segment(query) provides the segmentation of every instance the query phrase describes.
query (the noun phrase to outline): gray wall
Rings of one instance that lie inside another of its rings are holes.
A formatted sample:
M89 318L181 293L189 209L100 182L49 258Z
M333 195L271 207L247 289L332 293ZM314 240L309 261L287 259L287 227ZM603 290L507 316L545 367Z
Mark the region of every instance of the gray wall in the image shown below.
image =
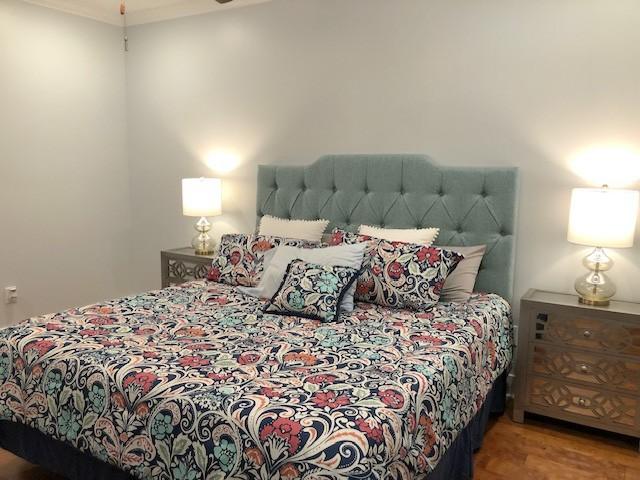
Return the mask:
M218 233L230 230L248 231L254 225L255 177L257 163L304 164L325 153L404 152L426 153L450 165L514 165L521 168L522 181L516 296L531 286L570 292L586 248L568 244L566 234L570 188L609 180L613 169L605 166L596 177L582 178L574 171L591 172L574 166L577 153L596 147L625 145L640 148L640 11L637 0L438 1L430 0L276 0L259 6L133 28L127 60L133 214L138 241L135 253L135 280L138 290L159 285L158 249L189 243L192 220L180 216L180 178L195 175L219 175L205 164L212 151L233 151L241 165L225 175L224 215L214 222ZM640 240L634 249L611 252L617 263L612 275L619 285L619 298L638 300ZM622 171L623 183L640 186L627 172Z
M126 150L125 124L126 120L124 58L121 49L119 28L72 16L13 0L1 0L0 5L0 209L0 297L6 285L18 285L20 298L16 305L6 305L0 298L0 325L14 323L32 315L51 312L119 295L127 291L130 217L129 178Z

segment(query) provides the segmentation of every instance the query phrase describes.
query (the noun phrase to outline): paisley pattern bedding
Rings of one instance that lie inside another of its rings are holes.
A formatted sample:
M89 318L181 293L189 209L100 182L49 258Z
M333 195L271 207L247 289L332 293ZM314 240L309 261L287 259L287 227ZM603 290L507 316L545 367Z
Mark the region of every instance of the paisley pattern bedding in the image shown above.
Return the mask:
M265 253L280 245L308 248L318 247L319 243L302 240L271 236L251 234L226 234L222 236L218 250L207 276L209 280L235 286L255 287L258 283L265 267Z
M475 295L465 304L439 304L428 312L396 310L361 302L337 323L260 313L263 301L240 294L235 287L200 281L37 318L0 330L0 418L30 426L127 471L137 478L190 480L207 479L419 479L429 472L481 405L491 385L511 360L509 304L496 295Z
M341 303L344 297L356 280L361 271L347 266L336 265L332 266L312 263L298 259L292 261L285 272L285 276L278 290L271 300L270 304L263 310L268 313L300 316L325 322L335 321L339 319Z
M424 310L433 307L438 301L447 277L465 257L461 254L431 246L380 239L352 233L337 228L333 230L329 245L351 244L365 242L367 246L365 251L363 263L364 271L358 280L355 295L356 300L398 308L409 308L417 310Z

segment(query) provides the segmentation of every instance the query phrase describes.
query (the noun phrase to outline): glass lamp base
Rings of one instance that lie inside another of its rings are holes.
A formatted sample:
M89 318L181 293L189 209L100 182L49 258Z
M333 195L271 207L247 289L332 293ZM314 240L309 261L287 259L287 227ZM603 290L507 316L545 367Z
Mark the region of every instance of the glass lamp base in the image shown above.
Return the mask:
M194 248L196 255L210 255L214 253L215 249L215 243L208 233L211 227L210 223L203 216L194 227L199 233L192 239L192 247Z
M591 270L587 273L579 277L575 282L575 289L580 296L579 302L583 304L598 306L608 306L611 298L616 294L616 286L604 272L612 267L613 263L601 248L596 248L592 253L583 259L583 265Z
M193 238L192 243L192 247L194 248L196 255L212 255L215 251L215 243L213 239L207 234L198 234Z

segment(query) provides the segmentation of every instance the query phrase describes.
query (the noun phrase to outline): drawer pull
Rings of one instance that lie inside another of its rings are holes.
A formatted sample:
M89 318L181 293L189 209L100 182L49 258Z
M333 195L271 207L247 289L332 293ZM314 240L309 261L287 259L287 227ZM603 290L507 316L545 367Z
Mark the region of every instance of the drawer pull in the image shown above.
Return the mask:
M585 364L584 364L580 366L580 371L583 373L589 373L589 366Z
M581 397L578 399L578 403L581 407L585 407L587 403L586 399Z
M591 338L593 334L592 333L590 330L585 330L583 333L584 338L588 338L587 339Z

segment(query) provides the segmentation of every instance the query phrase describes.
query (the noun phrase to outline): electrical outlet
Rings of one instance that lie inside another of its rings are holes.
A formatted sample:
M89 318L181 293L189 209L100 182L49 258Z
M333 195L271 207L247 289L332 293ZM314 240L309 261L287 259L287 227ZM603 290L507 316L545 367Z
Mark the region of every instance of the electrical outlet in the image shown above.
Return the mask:
M18 295L17 288L16 286L9 286L4 288L5 294L5 303L8 304L17 303L18 299Z

